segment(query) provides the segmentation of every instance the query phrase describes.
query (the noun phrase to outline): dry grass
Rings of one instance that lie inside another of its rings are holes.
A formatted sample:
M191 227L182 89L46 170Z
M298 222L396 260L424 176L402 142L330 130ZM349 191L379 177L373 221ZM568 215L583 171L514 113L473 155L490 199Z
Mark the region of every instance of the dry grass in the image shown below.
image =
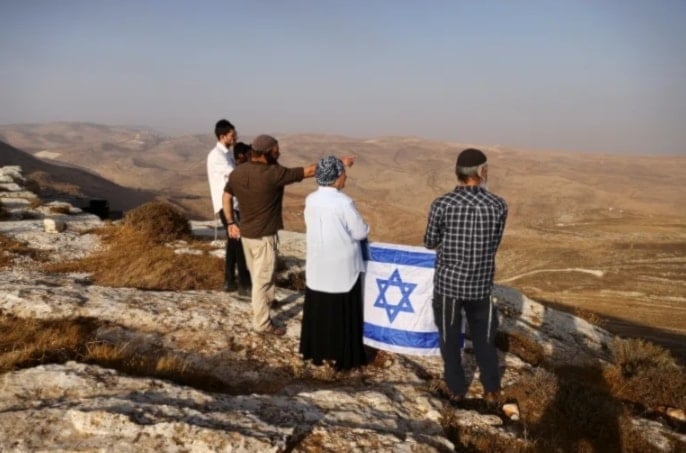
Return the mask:
M62 214L68 215L71 214L70 206L66 205L57 205L55 206L50 206L49 210L51 213Z
M91 335L95 325L93 321L82 318L66 321L40 321L33 319L25 319L10 317L1 317L0 322L0 372L4 372L14 369L31 366L41 363L56 361L65 361L77 354L82 350L83 339Z
M156 351L152 354L143 355L128 343L113 343L97 340L97 331L103 322L89 318L81 318L45 321L4 316L0 320L0 373L46 363L61 363L72 360L113 368L133 375L163 378L199 388L212 390L226 386L206 371L194 369L184 358L170 352Z
M149 203L127 213L122 226L109 226L99 230L106 248L100 252L80 260L46 265L45 270L53 272L89 272L94 283L105 286L161 290L196 290L220 288L223 280L223 260L205 253L198 255L175 254L173 248L167 247L165 243L178 240L187 240L192 248L201 248L206 245L198 241L190 240L190 228L187 218L171 206L160 203Z
M44 251L37 250L30 247L25 243L17 241L2 234L0 234L0 268L4 268L12 265L14 257L15 255L27 256L36 261L44 261L48 258Z
M607 323L603 318L596 313L588 310L581 307L576 307L574 310L574 314L575 316L584 320L593 325L603 328L605 328Z
M669 352L661 347L640 339L624 339L616 338L612 345L613 365L605 371L605 377L611 387L613 394L618 398L638 404L646 408L654 409L660 406L665 406L686 409L686 376L683 367L679 366Z
M618 340L614 343L615 364L604 369L597 365L573 367L561 367L554 370L537 369L528 377L523 377L517 384L506 389L506 397L519 403L522 419L522 424L535 445L535 451L605 451L642 452L655 451L655 447L646 443L645 438L630 421L631 414L649 416L657 414L656 408L662 405L683 408L686 389L684 373L668 352L661 348L641 340Z
M613 396L603 378L600 368L595 366L585 367L566 367L558 369L554 372L538 369L528 378L521 379L517 385L507 389L507 396L518 401L522 417L522 423L527 427L530 438L535 441L537 451L555 451L561 448L565 451L620 451L619 447L624 436L623 429L627 411L620 401Z
M515 333L510 333L498 332L496 338L496 345L500 350L512 353L518 356L528 363L537 366L544 362L546 355L544 348L537 342L528 336Z

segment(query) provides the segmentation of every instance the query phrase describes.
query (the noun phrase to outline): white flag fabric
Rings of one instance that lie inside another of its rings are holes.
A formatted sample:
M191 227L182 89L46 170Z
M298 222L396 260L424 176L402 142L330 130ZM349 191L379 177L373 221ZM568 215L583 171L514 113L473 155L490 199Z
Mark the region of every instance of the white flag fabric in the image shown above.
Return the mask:
M435 252L422 247L418 247L380 243L368 243L366 258L366 271L364 277L364 344L387 351L416 355L440 355L439 334L435 323L432 309L433 279L436 258Z

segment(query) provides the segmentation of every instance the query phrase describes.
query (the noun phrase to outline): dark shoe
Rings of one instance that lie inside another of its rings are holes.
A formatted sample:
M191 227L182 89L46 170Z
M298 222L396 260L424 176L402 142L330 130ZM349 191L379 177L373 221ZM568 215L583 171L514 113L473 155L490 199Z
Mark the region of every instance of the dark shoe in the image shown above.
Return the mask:
M273 323L271 321L267 328L261 331L259 333L277 336L281 336L285 335L286 331L286 329L282 327L277 326Z
M279 307L284 304L284 301L276 299L272 299L268 304L268 305L270 309L275 309Z
M238 289L238 296L241 297L247 298L251 298L252 287L247 287L239 286Z
M233 292L238 290L238 286L235 282L225 281L223 287L223 291L226 292Z
M451 394L448 398L449 404L454 407L458 408L462 408L462 407L465 402L465 395Z

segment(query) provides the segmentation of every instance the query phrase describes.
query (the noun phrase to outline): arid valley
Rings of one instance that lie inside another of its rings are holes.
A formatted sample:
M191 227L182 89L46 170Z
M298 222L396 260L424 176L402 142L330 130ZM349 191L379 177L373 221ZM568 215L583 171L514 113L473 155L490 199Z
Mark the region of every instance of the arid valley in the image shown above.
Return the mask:
M421 245L430 201L455 186L454 165L457 152L468 146L480 147L489 155L489 189L507 199L510 212L504 239L498 258L497 282L517 288L530 297L601 323L615 334L644 337L670 348L684 362L686 351L686 155L643 155L524 150L476 144L436 142L414 137L381 137L370 139L301 134L280 136L281 163L287 166L305 165L327 154L356 156L356 163L349 172L347 189L371 226L371 241ZM142 128L114 127L82 123L52 123L48 124L0 126L0 152L0 165L22 165L26 175L53 192L108 200L113 211L125 211L153 198L165 199L183 208L191 218L210 219L211 209L205 171L205 157L215 141L210 133L169 138ZM285 203L286 230L304 231L302 212L304 196L315 188L314 180L288 186ZM253 137L238 137L247 142Z

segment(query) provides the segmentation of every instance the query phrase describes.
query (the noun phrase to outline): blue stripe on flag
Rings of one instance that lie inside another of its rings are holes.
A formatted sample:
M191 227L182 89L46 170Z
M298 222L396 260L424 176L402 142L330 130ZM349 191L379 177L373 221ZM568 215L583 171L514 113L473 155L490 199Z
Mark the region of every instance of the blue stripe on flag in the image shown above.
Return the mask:
M377 262L413 266L433 269L435 266L436 257L435 253L426 253L378 247L373 245L369 245L368 250L369 255L367 260Z
M433 332L417 332L395 329L387 327L383 327L366 322L364 322L363 327L364 331L363 335L368 338L385 344L402 347L434 349L439 347L439 335L437 331Z

